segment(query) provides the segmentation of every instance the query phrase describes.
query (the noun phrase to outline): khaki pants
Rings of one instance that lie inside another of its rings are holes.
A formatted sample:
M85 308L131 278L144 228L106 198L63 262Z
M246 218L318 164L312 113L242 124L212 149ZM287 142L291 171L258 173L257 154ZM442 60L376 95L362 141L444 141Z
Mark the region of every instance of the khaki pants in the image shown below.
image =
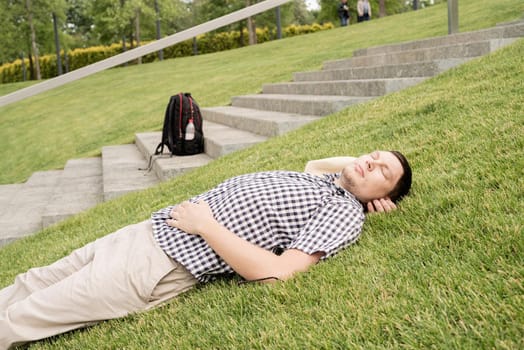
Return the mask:
M149 309L193 287L198 282L185 268L168 257L154 241L151 224L149 220L137 224L128 226L74 251L68 256L46 267L34 268L23 274L17 276L13 285L0 290L0 349L6 349L11 346L48 337L105 320L121 317L130 313Z

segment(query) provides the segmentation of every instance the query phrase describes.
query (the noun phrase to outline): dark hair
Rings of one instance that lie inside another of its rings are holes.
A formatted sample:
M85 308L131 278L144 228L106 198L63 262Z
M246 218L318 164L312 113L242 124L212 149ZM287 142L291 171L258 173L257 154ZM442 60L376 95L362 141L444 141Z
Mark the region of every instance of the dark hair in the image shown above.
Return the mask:
M401 153L397 151L389 151L399 160L402 166L403 170L403 174L393 189L389 194L390 199L395 203L396 203L409 193L411 187L412 181L412 173L411 168L405 156Z

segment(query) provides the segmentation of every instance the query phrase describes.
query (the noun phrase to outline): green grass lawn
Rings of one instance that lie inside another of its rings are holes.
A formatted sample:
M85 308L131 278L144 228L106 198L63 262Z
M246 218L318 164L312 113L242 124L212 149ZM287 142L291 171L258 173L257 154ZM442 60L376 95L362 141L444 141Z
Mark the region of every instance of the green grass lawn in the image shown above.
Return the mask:
M25 81L27 82L22 82L6 84L0 84L0 96L6 95L20 89L33 85L38 83L38 81Z
M262 45L213 54L169 60L158 63L109 70L5 107L0 107L0 160L2 167L0 174L0 184L25 181L34 171L62 168L68 159L98 155L102 146L133 142L135 132L159 130L162 124L164 109L170 95L182 91L192 92L197 101L203 106L227 105L232 96L258 92L264 83L292 80L292 72L319 69L323 61L351 56L353 50L364 47L447 34L447 8L446 3L419 11L372 21L366 23L268 43ZM516 0L499 0L495 2L461 0L460 5L460 31L468 31L492 26L497 23L517 18L524 12L524 2Z
M524 39L509 47L447 72L420 85L338 113L290 133L220 159L200 169L150 189L107 202L40 233L0 249L0 285L7 286L18 272L54 261L79 246L123 226L147 218L152 211L204 191L225 178L242 173L271 169L301 170L308 159L344 154L355 155L374 149L399 149L408 156L414 169L414 190L396 213L370 216L360 241L332 259L287 282L273 285L236 286L236 281L223 281L193 290L162 307L33 344L30 349L323 349L426 349L518 349L524 347L524 230L522 216L524 209L523 151ZM85 130L83 150L58 138L50 148L23 142L12 146L20 160L2 147L2 166L13 174L4 176L4 181L24 180L10 169L20 162L38 162L57 147L56 156L68 153L63 159L95 153L106 142L132 141L133 123L144 130L160 126L167 93L190 86L205 105L227 104L231 95L256 91L263 82L290 79L290 71L318 68L322 60L346 56L355 48L366 46L363 40L353 46L359 33L371 33L371 44L405 39L446 33L445 6L349 27L347 31L335 30L246 49L105 72L55 91L1 109L2 134L6 124L13 133L24 124L32 130L35 121L54 118L66 125L44 132L44 128L33 133L47 138L52 131L59 135L86 118ZM523 4L518 1L480 2L461 0L462 23L473 29L521 16ZM112 118L127 113L130 119L127 134ZM78 107L74 111L52 107L60 98ZM41 119L22 120L23 110L41 113ZM179 80L176 76L191 77L190 70L207 81ZM53 167L61 163L51 158L38 166ZM165 68L175 73L168 89ZM348 40L346 48L334 45L342 36ZM97 118L100 108L109 115ZM404 22L419 28L404 28ZM150 90L156 81L159 90ZM213 67L221 70L211 75Z

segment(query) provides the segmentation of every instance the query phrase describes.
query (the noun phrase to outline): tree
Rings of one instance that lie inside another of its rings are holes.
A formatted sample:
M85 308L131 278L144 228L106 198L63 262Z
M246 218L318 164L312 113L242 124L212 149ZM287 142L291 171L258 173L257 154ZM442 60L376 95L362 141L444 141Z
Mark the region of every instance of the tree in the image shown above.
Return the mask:
M156 19L156 38L157 40L161 39L161 34L160 15L160 9L158 4L158 0L154 0L154 4ZM159 60L162 61L163 59L163 50L159 50L158 53Z
M133 36L136 42L136 47L140 46L140 42L141 38L140 33L141 33L140 28L140 18L142 14L149 14L151 13L148 8L144 1L140 0L128 0L125 4L123 9L125 17L129 18L131 23L131 28L134 28L134 35L131 35L131 39ZM137 63L140 64L142 63L141 57L137 58Z
M129 20L124 13L125 0L94 0L90 8L92 19L93 17L93 34L96 36L96 40L104 44L108 44L120 40L125 35L129 25Z
M60 45L58 29L58 22L56 14L53 11L52 15L53 21L53 26L55 42L56 51L57 65L57 71L58 75L62 75L62 67L60 51Z
M157 14L154 0L94 0L90 9L94 25L93 33L101 43L108 44L118 41L124 37L128 37L137 41L156 39L156 30ZM187 5L181 1L163 0L158 0L158 7L161 26L165 27L164 32L168 34L173 33L180 29L184 29L177 25L182 15L190 16Z
M309 12L307 8L306 4L304 0L294 0L292 4L292 8L294 21L297 24L301 25L310 24L312 23L314 19L312 13Z
M254 18L248 16L247 21L247 27L248 31L249 45L255 45L257 42L256 30L256 26ZM250 6L252 5L251 0L246 0L246 7Z
M192 21L192 25L199 24L241 9L251 4L251 5L260 1L232 0L194 0L190 2L190 10L194 17L194 21ZM312 23L313 19L312 15L307 9L304 0L296 0L281 6L281 17L282 25L285 26L292 24L305 24ZM257 27L267 27L271 29L276 28L276 10L269 10L254 17ZM241 23L236 23L217 30L218 31L242 30L245 26Z
M2 28L0 32L0 42L2 42L2 50L0 56L0 63L11 61L18 57L24 56L27 51L30 62L31 73L33 78L40 79L41 75L38 58L41 52L45 53L52 52L55 47L53 36L53 28L52 13L55 12L56 20L63 20L65 17L65 10L66 8L64 0L41 0L37 1L25 0L3 0L0 5L1 14L0 21Z
M386 14L385 0L379 0L379 17L383 17L387 15Z
M168 35L238 10L262 0L106 0L0 0L0 40L1 44L0 63L10 62L22 55L29 57L31 69L38 64L33 57L56 52L59 46L65 50L102 44L110 44L121 40L124 47L147 40L158 39L158 32ZM312 23L313 17L306 8L304 0L295 0L280 7L281 20L282 26ZM276 10L271 10L253 17L249 26L244 21L221 28L216 31L244 30L248 28L251 33L251 41L255 41L255 20L258 27L267 27L273 31L276 27ZM54 24L56 25L56 35L52 35ZM54 37L58 38L55 45Z
M334 0L320 0L319 2L320 8L317 19L322 23L330 22L337 23L339 22L338 15L337 11L338 1Z
M35 59L35 68L36 80L42 79L42 75L40 71L40 63L38 51L38 45L36 39L36 35L35 24L33 20L33 14L34 10L31 4L31 0L25 0L26 17L28 23L31 36L31 50ZM44 5L51 5L48 3L41 2L41 4L45 4L40 8L40 13L45 13L50 7Z
M2 44L2 50L0 50L0 64L12 61L18 57L24 51L21 45L24 41L25 24L23 18L23 9L20 5L10 1L0 1L0 25L2 29L0 32L0 41Z
M295 0L281 6L281 21L283 28L292 24L298 24L300 25L313 23L314 19L313 14L307 10L304 0ZM276 11L271 10L260 14L256 16L257 20L257 25L260 27L267 27L271 29L276 29L276 16L275 18Z
M66 10L66 16L65 25L63 29L65 34L67 35L72 47L85 47L93 45L98 43L94 39L93 30L94 22L91 8L92 4L92 0L66 0L67 5Z

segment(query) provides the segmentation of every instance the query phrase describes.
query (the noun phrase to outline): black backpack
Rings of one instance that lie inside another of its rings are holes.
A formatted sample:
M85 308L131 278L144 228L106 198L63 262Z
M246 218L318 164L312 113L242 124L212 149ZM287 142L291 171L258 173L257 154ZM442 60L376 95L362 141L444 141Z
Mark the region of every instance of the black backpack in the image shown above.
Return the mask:
M139 168L139 170L144 170L151 171L153 163L153 156L162 154L166 145L172 155L178 155L182 156L198 154L204 152L204 138L203 133L202 118L199 107L195 100L192 98L190 93L179 93L179 94L171 96L165 112L164 122L161 141L156 148L154 154L150 156L147 168Z
M172 155L180 155L178 156L192 155L204 152L204 138L203 133L202 118L199 107L195 100L192 98L190 93L180 93L171 97L165 112L162 139L155 151L155 155L162 154L166 145Z

